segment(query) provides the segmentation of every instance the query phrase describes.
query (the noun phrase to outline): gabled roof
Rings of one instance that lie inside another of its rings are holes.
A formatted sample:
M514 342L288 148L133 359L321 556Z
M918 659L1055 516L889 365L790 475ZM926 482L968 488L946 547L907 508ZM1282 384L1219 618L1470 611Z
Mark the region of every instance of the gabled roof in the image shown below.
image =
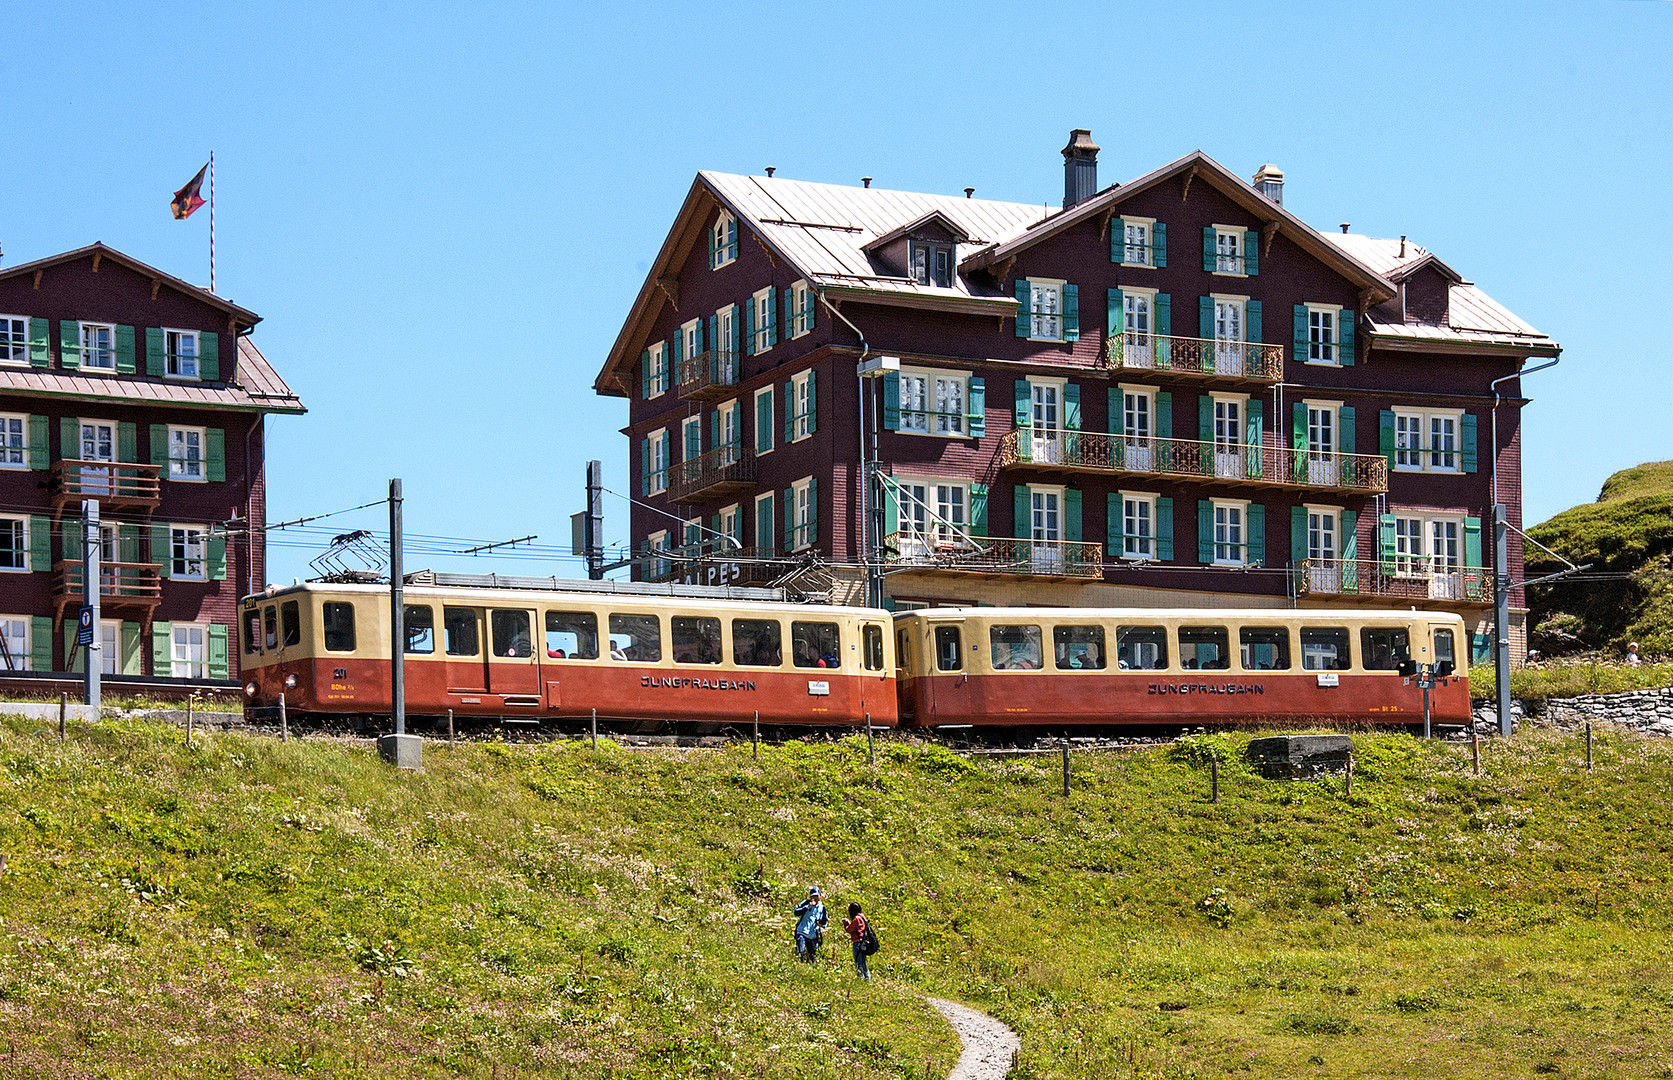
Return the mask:
M960 263L961 273L986 268L1082 222L1114 213L1122 202L1165 181L1177 177L1208 183L1264 224L1273 224L1290 240L1349 280L1370 291L1373 303L1395 294L1394 285L1377 271L1342 249L1327 242L1326 237L1199 150L1128 183L1107 188L1069 209L1059 211L979 251Z
M874 251L900 238L919 231L932 222L940 223L959 243L969 242L970 236L962 226L940 210L933 210L878 237L863 245L863 250L869 252Z
M11 267L0 268L0 280L29 274L89 257L114 262L154 281L163 283L184 294L225 312L232 318L246 326L253 326L261 320L260 316L216 294L142 262L99 241L89 246Z

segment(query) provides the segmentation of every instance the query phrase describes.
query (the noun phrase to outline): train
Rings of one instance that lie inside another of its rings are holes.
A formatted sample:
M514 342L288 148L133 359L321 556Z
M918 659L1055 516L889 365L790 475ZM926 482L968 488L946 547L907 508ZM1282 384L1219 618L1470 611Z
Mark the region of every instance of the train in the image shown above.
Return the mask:
M1414 610L953 607L901 611L781 602L767 590L729 589L717 595L683 595L675 588L624 583L431 576L432 581L404 586L403 681L407 715L532 723L596 718L639 724L689 724L717 728L754 722L777 727L1055 730L1094 727L1226 725L1272 722L1415 724L1439 724L1466 724L1471 717L1468 681L1457 660L1465 626L1457 614ZM253 715L281 704L297 719L388 716L392 709L390 588L385 584L308 582L245 597L238 639L247 708Z

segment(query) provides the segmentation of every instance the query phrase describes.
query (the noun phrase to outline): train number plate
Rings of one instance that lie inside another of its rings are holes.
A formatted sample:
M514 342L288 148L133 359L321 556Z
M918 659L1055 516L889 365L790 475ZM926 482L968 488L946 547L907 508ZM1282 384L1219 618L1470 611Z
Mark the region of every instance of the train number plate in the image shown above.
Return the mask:
M1317 685L1320 687L1335 687L1339 686L1339 675L1336 673L1317 673Z
M828 696L830 693L829 681L810 681L808 683L808 693L812 696Z

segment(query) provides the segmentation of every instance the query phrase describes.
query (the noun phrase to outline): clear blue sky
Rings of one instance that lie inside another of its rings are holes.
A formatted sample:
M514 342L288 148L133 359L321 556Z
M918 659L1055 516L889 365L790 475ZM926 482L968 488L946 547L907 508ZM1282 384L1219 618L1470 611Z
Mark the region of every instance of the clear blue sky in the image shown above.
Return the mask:
M1412 237L1564 346L1562 366L1529 379L1524 462L1528 522L1594 497L1610 471L1668 457L1669 332L1654 315L1673 293L1673 173L1669 135L1673 4L1660 0L1569 0L1553 3L1006 3L797 5L285 3L193 6L59 1L10 9L0 63L7 168L0 170L0 240L8 266L100 240L191 281L207 283L207 210L182 223L168 216L168 197L216 151L219 291L265 317L254 338L312 409L270 422L270 517L275 521L380 499L390 476L404 477L410 533L484 541L534 534L565 551L588 457L604 460L607 487L628 491L625 401L593 397L589 387L695 172L701 168L846 183L871 174L878 186L1056 204L1062 193L1060 150L1071 127L1090 127L1100 146L1100 183L1132 178L1198 147L1244 176L1269 160L1287 171L1286 205L1318 228ZM445 557L451 542L417 540L407 565L577 575L575 562ZM306 574L317 536L273 536L271 580ZM607 498L607 539L626 541L625 503ZM381 528L381 512L363 511L325 524Z

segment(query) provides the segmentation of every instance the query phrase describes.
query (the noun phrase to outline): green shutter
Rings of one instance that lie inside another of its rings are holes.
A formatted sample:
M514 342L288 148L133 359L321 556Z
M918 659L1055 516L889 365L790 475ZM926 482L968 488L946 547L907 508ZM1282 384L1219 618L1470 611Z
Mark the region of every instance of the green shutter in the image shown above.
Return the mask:
M136 563L141 561L139 553L139 526L135 524L119 524L118 531L117 562Z
M702 443L701 424L700 420L695 424L683 424L683 434L682 461L690 461L702 455Z
M1339 365L1344 366L1355 366L1355 313L1350 309L1341 309L1339 321Z
M30 366L38 368L50 366L50 342L49 319L31 317L29 321L29 346Z
M1265 524L1265 507L1261 504L1251 504L1247 511L1246 533L1247 541L1245 556L1245 563L1252 566L1264 566L1266 551Z
M642 497L647 493L649 485L648 481L650 470L650 440L647 438L640 443L640 467L635 475L634 496Z
M157 621L152 624L152 655L151 662L153 677L172 677L172 628L169 622Z
M1347 563L1355 563L1358 559L1357 536L1358 516L1356 511L1349 509L1341 510L1340 523L1340 557Z
M1110 434L1120 436L1124 430L1124 390L1118 386L1112 386L1107 391L1107 430Z
M699 320L699 326L702 332L701 351L715 352L720 350L721 346L717 336L718 332L718 314L708 315L706 320ZM713 357L710 357L710 370L713 371L717 368Z
M31 616L31 652L30 665L32 671L53 671L53 661L52 618L45 616Z
M1461 416L1461 446L1462 468L1465 473L1475 473L1478 469L1478 442L1477 415L1467 412Z
M795 404L794 383L792 379L783 384L784 405L783 412L783 443L787 445L791 442L794 436Z
M1019 338L1027 338L1031 336L1031 294L1029 282L1025 279L1020 279L1014 282L1014 291L1018 306L1016 314L1015 329L1015 336Z
M891 476L880 476L883 501L883 535L887 537L899 532L899 512L900 508L899 487Z
M1252 479L1259 479L1263 477L1263 451L1264 427L1263 404L1261 400L1252 398L1245 401L1246 420L1245 425L1245 442L1250 449L1246 458L1245 469L1247 476Z
M1310 550L1308 531L1308 511L1304 505L1292 506L1291 566L1297 566L1309 558Z
M1308 419L1306 403L1296 401L1292 407L1292 447L1294 451L1294 471L1297 481L1305 482L1307 477Z
M1124 225L1120 217L1112 217L1109 221L1107 226L1109 233L1109 254L1111 262L1118 264L1124 262Z
M1217 266L1217 252L1216 248L1217 238L1216 230L1210 226L1202 227L1203 246L1203 271L1213 273Z
M767 347L771 348L777 344L779 339L779 329L777 316L778 310L778 295L776 287L769 286L768 291L766 338Z
M80 365L80 345L79 322L60 319L60 349L59 356L61 368L65 370L78 370Z
M787 553L795 549L797 539L795 531L794 510L794 488L786 488L783 493L783 549Z
M740 317L739 305L732 305L734 317L731 323L731 331L730 350L734 357L741 355L743 351L743 343L741 339L743 328L743 321Z
M1106 498L1106 520L1105 555L1106 561L1112 563L1124 553L1124 510L1123 499L1119 492L1109 492Z
M806 329L810 331L814 328L817 308L817 295L811 285L806 291L804 304Z
M1030 383L1025 379L1017 379L1014 385L1014 426L1019 429L1030 428L1032 395Z
M72 417L61 417L60 422L60 458L68 460L77 460L80 456L80 424L79 419Z
M143 671L141 650L140 646L142 627L140 623L124 621L120 624L119 633L120 656L119 661L119 672L124 675L142 675Z
M1396 548L1396 516L1391 513L1384 513L1378 517L1378 538L1379 556L1384 574L1390 574L1394 572L1397 553Z
M28 415L29 465L30 470L45 470L49 468L49 418L43 415Z
M1396 458L1396 434L1395 415L1392 410L1381 410L1379 416L1379 452L1387 458L1389 468L1394 469Z
M795 334L795 311L794 304L795 290L793 286L785 289L780 293L780 301L782 309L779 317L782 323L782 336L787 341Z
M1077 384L1071 382L1065 384L1064 393L1064 429L1075 431L1082 430L1081 397L1081 387Z
M730 218L727 223L727 256L733 260L739 257L738 244L738 224L736 218Z
M1155 361L1157 368L1165 370L1171 368L1171 342L1167 339L1171 332L1171 295L1158 292L1155 298L1153 310L1153 324L1155 333L1163 336L1156 342Z
M653 395L653 374L649 348L642 350L640 367L641 373L641 399L650 399Z
M1245 273L1249 276L1257 276L1260 234L1254 230L1246 230L1244 238L1244 265Z
M1200 296L1199 301L1199 337L1206 340L1214 340L1214 302L1212 296Z
M773 397L772 388L769 384L765 393L758 394L756 398L756 451L757 455L769 452L773 449Z
M118 422L117 461L125 463L137 463L138 459L137 448L137 425L132 422Z
M810 434L817 431L817 418L818 414L817 399L817 371L809 371L807 379L808 393L807 416L807 427Z
M1309 322L1309 312L1306 304L1296 304L1293 308L1293 359L1298 362L1304 362L1308 360L1310 353Z
M1017 539L1027 540L1032 538L1031 517L1031 502L1029 488L1027 484L1016 484L1013 492L1014 534Z
M967 418L967 434L973 438L981 438L985 436L985 384L984 377L970 377L967 394L967 403L969 411Z
M1251 300L1246 302L1245 332L1247 341L1257 343L1263 341L1263 333L1262 302L1258 300ZM1250 370L1255 370L1257 366L1252 357L1249 362Z
M1078 286L1074 284L1064 284L1063 289L1063 340L1071 342L1078 341L1080 336L1079 321Z
M720 413L718 409L710 413L710 450L721 448Z
M207 572L209 580L222 581L227 578L227 538L225 534L212 534L206 540L206 554Z
M757 332L757 305L755 299L752 297L742 305L744 309L744 355L752 355L756 354Z
M772 555L776 550L774 535L775 529L774 504L776 498L771 492L756 501L756 541L759 555Z
M214 332L199 332L199 360L200 378L204 381L215 382L221 379L218 344L218 334Z
M986 538L989 534L989 490L987 485L973 482L970 488L970 531L972 536Z
M214 482L221 482L226 480L226 467L224 430L219 428L207 428L206 433L205 457L207 480Z
M146 375L154 377L163 377L166 372L166 338L164 329L149 326L146 331Z
M883 377L883 429L893 431L899 429L900 415L899 403L900 393L900 377L898 371L885 371Z
M43 515L31 515L28 520L30 559L30 572L43 572L51 569L51 519Z
M1339 409L1338 426L1338 445L1341 453L1350 454L1356 453L1356 415L1355 408L1351 406L1343 406Z
M1464 525L1464 565L1468 567L1480 567L1484 566L1482 544L1482 520L1476 517L1466 517Z
M683 358L684 338L684 332L677 329L667 343L665 355L669 358L667 369L670 374L670 384L677 379L679 364Z
M1212 443L1214 439L1214 407L1213 398L1207 394L1201 394L1199 398L1199 413L1198 440L1205 443Z
M1155 396L1155 411L1154 420L1156 437L1162 439L1172 439L1173 408L1171 391L1159 391Z
M706 229L708 248L708 263L711 270L715 269L717 265L718 248L716 242L716 228L712 225ZM715 224L718 224L718 217Z
M84 525L79 517L65 518L60 532L62 559L69 562L76 562L81 560L83 553L82 540Z
M1124 294L1120 288L1109 288L1107 292L1106 333L1106 341L1112 343L1119 342L1124 329ZM1117 351L1110 354L1112 359L1119 359L1121 353ZM1112 347L1119 351L1118 344Z
M817 477L813 477L809 483L809 506L808 519L809 523L807 539L808 543L817 543L819 536L818 532L819 486Z
M149 463L163 468L160 474L163 479L167 479L169 474L166 468L168 456L168 426L164 424L152 424L149 428Z
M1153 225L1152 233L1153 243L1154 265L1158 268L1165 268L1167 264L1166 254L1167 242L1166 223L1158 222Z
M1158 497L1156 505L1157 558L1162 561L1172 561L1174 557L1174 516L1173 499L1169 497Z
M1211 500L1198 500L1198 561L1204 564L1214 563L1213 505Z
M1083 538L1083 492L1073 487L1065 490L1064 539L1068 542L1081 542Z
M132 374L136 372L135 353L135 330L133 326L119 324L115 328L115 354L116 372L124 374Z
M170 526L166 523L153 523L150 527L150 561L158 565L160 577L166 579L171 576L172 560Z

